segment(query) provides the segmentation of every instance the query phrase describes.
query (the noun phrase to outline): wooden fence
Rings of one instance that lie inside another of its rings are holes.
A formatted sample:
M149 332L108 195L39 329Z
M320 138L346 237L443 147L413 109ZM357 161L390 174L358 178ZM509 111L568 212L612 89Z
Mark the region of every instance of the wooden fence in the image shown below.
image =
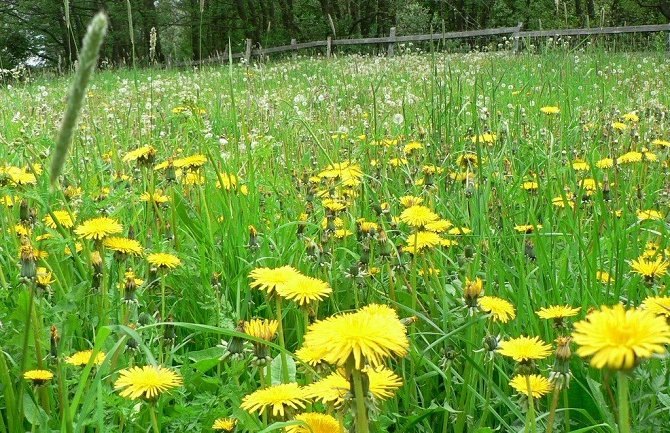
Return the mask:
M254 56L264 58L272 54L291 52L295 56L300 50L314 48L325 48L326 57L330 57L333 51L333 47L359 45L385 45L388 57L394 56L396 44L408 42L442 41L456 39L493 36L509 36L513 41L513 50L518 52L520 43L525 38L546 37L604 35L663 32L668 32L667 39L668 50L670 51L670 24L612 27L522 31L523 23L519 23L516 27L506 27L480 30L397 36L395 27L391 28L388 37L361 38L355 39L334 39L329 36L326 40L297 43L296 39L291 39L291 44L265 48L254 48L252 39L246 39L246 48L244 52L232 54L233 59L245 59L248 63ZM228 56L223 55L196 62L188 63L189 65L196 64L221 63L228 60Z

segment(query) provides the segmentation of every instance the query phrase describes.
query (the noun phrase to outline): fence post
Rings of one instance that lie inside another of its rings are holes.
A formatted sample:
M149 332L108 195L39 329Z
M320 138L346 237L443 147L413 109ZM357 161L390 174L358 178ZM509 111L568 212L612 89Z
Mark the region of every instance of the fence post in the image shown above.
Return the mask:
M294 38L292 38L291 41L291 48L293 53L292 55L293 59L296 59L297 57L297 40Z
M329 35L327 38L327 46L326 57L329 58L331 57L332 49L332 37Z
M513 34L514 41L514 45L513 49L514 53L518 53L519 49L519 38L520 38L519 34L522 28L523 24L523 22L519 22L515 32Z
M389 36L390 40L387 50L387 56L391 59L394 55L394 48L396 40L396 27L391 27Z
M250 62L252 50L252 39L248 38L246 40L245 59L247 64Z

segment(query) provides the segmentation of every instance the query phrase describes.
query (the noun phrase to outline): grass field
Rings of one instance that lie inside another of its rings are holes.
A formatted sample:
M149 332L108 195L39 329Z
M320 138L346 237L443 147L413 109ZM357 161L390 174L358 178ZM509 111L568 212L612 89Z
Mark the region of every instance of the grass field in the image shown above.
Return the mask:
M670 342L670 300L667 296L670 120L670 59L665 54L619 54L555 50L541 55L481 54L408 54L392 58L349 56L329 60L304 58L260 65L187 70L101 71L94 77L59 188L49 188L49 159L66 102L69 79L38 78L0 89L0 343L0 432L211 431L245 431L338 432L595 432L664 431L670 422L670 374L665 346ZM332 415L324 417L293 417L305 411ZM625 310L600 308L622 304Z

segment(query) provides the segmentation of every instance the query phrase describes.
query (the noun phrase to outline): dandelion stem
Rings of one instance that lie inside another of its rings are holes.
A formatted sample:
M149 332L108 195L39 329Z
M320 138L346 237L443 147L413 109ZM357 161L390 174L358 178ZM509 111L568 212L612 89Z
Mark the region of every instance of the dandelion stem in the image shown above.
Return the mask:
M275 294L276 306L276 313L278 324L278 336L280 345L283 350L281 351L280 355L281 365L282 379L282 383L289 383L289 378L288 363L286 353L286 347L283 329L282 316L283 316L282 311L281 297Z
M356 402L356 419L355 423L356 427L356 433L369 433L369 427L365 402L365 398L360 370L354 368L351 373L354 385L354 390Z
M532 433L536 433L536 418L535 414L534 401L530 380L530 375L526 375L526 383L528 394L528 405L529 405L527 414L526 423L526 431Z
M629 386L627 373L620 371L618 373L617 391L618 397L618 427L620 433L630 433L629 402Z
M552 399L549 414L547 420L547 428L546 433L552 433L556 411L558 404L560 393L561 388L555 385L552 395Z
M149 404L150 412L152 427L154 433L160 433L160 430L154 403L150 403L152 404Z

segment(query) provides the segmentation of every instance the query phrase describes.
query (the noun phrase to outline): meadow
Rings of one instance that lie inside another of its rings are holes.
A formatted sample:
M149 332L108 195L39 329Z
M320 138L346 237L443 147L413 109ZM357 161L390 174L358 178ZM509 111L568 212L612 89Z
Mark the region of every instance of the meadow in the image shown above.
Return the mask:
M0 88L0 396L0 433L37 432L340 432L663 432L670 422L670 375L666 348L670 340L670 299L666 291L670 251L668 242L670 118L670 60L665 53L612 53L558 48L540 54L484 53L455 54L407 52L394 58L352 55L330 59L302 57L266 63L179 70L101 70L93 77L71 151L58 186L50 188L48 167L67 96L69 77L37 77Z

